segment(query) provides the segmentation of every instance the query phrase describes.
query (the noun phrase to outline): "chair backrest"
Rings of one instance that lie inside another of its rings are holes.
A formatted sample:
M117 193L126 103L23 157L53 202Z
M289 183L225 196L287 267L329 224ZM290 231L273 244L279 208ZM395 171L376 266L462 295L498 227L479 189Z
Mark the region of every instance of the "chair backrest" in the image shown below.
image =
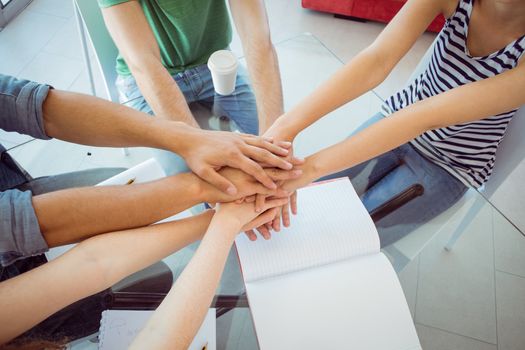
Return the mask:
M78 10L84 24L87 35L95 52L96 60L96 67L101 72L107 96L114 102L119 102L118 93L114 83L117 77L117 73L115 68L118 51L107 29L103 19L101 11L96 0L74 0L74 3Z
M516 183L518 186L513 189L515 196L519 191L521 196L525 196L524 188L522 181L525 176L525 138L522 136L525 135L525 106L522 106L516 113L508 125L504 138L498 148L496 155L496 160L492 175L485 187L485 192L488 197L492 197L508 177L516 170L522 173L521 176L514 174L515 179L521 183Z

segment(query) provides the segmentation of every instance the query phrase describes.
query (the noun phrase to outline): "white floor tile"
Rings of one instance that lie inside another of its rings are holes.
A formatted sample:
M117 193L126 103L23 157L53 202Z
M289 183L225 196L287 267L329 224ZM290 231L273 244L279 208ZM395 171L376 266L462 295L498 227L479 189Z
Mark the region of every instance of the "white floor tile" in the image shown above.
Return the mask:
M455 333L460 334L486 342L496 344L496 321L494 279L494 267L492 221L492 207L485 205L456 244L451 252L447 252L443 249L449 235L441 235L435 238L421 254L420 258L419 281L416 308L416 322Z
M495 212L494 228L495 242L495 265L497 270L525 277L525 236L520 232L499 213Z
M79 34L75 17L70 17L64 24L51 40L46 44L42 50L43 52L75 59L83 59L83 54L81 44L79 38Z
M520 147L514 147L513 151L516 152L517 158L521 156L521 162L515 165L515 167L507 176L503 182L499 184L498 188L490 196L490 201L511 221L512 221L521 232L525 232L525 215L523 215L525 206L525 186L523 186L523 181L525 177L525 151ZM506 169L506 164L502 164L502 168ZM502 156L501 162L506 161ZM525 117L524 115L520 115L519 118Z
M279 56L285 101L285 109L289 109L305 98L322 82L327 79L342 66L338 59L332 54L313 36L303 36L290 41L284 42L277 45L277 51ZM355 129L372 115L378 112L381 101L377 96L370 92L328 115L303 131L296 140L295 149L296 153L301 156L309 155L323 148L345 139Z
M98 167L118 167L129 168L134 166L153 157L152 149L139 147L133 148L129 148L129 156L124 155L123 148L116 148L94 147L86 146L86 155L79 167L79 170L88 169Z
M33 0L33 2L28 6L27 10L34 12L50 15L63 18L69 18L74 15L72 1L66 0Z
M14 19L4 30L0 32L0 51L1 73L18 76L23 69L28 65L39 52L53 37L58 30L66 23L65 19L25 10Z
M432 242L435 236L452 232L456 228L460 221L472 206L474 199L479 198L479 194L473 190L469 190L465 194L458 202L438 216L418 228L392 245L393 248L387 247L385 249L388 253L391 249L395 249L403 254L410 260L415 259L427 245Z
M84 62L82 65L84 68L69 88L70 91L82 93L92 95L91 86ZM109 99L107 94L105 85L101 75L100 70L94 68L92 69L95 86L95 90L96 96L105 99Z
M32 139L32 137L27 135L23 135L16 132L7 132L1 129L0 130L0 144L2 144L4 148L9 149L16 146L26 142Z
M59 174L79 170L80 165L86 156L88 148L87 146L78 145L58 140L42 141L44 140L35 140L16 149L16 152L10 153L31 176L38 177Z
M498 333L498 350L525 350L525 278L520 277L497 271L496 276L497 313Z
M52 54L41 52L35 57L33 61L22 70L19 75L23 78L33 80L42 83L47 83L58 89L67 90L73 83L80 74L83 68L83 64L82 61Z
M400 282L402 286L413 320L415 316L416 301L417 295L417 289L419 273L419 256L417 258L411 261L398 275Z
M423 349L426 350L497 350L497 346L492 344L485 343L471 338L463 337L463 336L447 332L434 328L425 326L420 324L416 324L416 329Z

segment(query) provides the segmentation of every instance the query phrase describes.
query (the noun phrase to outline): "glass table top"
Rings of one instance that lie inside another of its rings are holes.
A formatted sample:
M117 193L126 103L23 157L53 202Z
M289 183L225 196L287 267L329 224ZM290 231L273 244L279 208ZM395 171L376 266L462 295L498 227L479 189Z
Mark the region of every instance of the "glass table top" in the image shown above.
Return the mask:
M456 332L458 328L467 327L465 334L493 344L497 328L496 321L498 305L495 290L496 280L505 277L502 272L525 276L525 261L519 256L525 245L522 233L511 223L480 193L471 188L458 203L393 244L383 248L399 275L415 321ZM285 109L292 107L342 67L343 63L313 35L304 34L276 44L281 72L285 105ZM236 254L234 248L229 256L214 303L218 310L217 327L217 339L218 349L258 349L257 341L251 318ZM300 156L306 156L346 138L358 127L379 111L383 99L374 92L369 92L327 116L301 133L295 141L295 152ZM162 295L141 293L137 294L119 294L113 301L113 308L138 309L154 308L162 299ZM179 251L163 260L175 280L185 267L197 247L197 243ZM77 341L72 344L73 349L97 348L94 335L90 340ZM206 128L208 123L222 128L217 118L208 120L204 109L204 117L198 121ZM454 232L459 238L449 251L444 249ZM136 277L129 277L113 289L122 288ZM469 328L464 325L466 317L471 324ZM132 158L138 163L145 159Z

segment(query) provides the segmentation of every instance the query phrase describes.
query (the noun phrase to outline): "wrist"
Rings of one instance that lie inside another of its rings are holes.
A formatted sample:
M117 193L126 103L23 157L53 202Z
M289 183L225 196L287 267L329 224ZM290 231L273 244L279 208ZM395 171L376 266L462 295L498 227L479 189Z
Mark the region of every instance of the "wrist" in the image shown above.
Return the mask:
M292 118L287 114L283 114L275 120L272 126L270 127L269 132L270 136L274 137L277 141L288 141L293 142L298 133L295 129L291 120Z
M217 225L221 230L223 234L225 234L233 240L242 229L243 225L238 218L223 211L219 208L215 213L212 220L212 224Z
M310 183L324 176L322 164L318 155L316 154L310 156L305 159L305 163L303 167L303 175Z
M158 139L160 143L160 148L179 154L184 158L188 151L194 143L197 136L198 129L190 126L183 122L157 119L157 126L160 130L160 135Z
M213 194L215 189L217 191L214 187L193 173L186 173L185 175L188 177L189 191L193 191L191 193L192 198L195 198L198 203L202 203L206 202L209 203L213 203L218 202Z

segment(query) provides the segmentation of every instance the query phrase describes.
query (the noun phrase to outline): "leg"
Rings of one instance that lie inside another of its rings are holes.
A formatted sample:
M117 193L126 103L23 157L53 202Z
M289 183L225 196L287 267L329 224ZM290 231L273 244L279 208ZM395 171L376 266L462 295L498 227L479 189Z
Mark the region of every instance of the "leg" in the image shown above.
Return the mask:
M385 247L395 242L438 215L458 201L468 189L463 183L438 166L432 163L422 156L409 145L410 149L403 158L404 163L386 176L374 186L367 191L362 198L367 208L376 206L382 201L393 196L413 184L418 183L424 187L424 193L375 223L381 239L381 246Z
M211 109L214 115L220 117L226 117L233 121L241 132L257 135L259 132L259 125L255 97L250 86L247 73L244 67L240 66L237 75L236 86L235 90L231 95L223 96L216 94L214 90L210 70L205 66L199 66L198 70L202 84L202 88L197 96L200 102L204 104Z

